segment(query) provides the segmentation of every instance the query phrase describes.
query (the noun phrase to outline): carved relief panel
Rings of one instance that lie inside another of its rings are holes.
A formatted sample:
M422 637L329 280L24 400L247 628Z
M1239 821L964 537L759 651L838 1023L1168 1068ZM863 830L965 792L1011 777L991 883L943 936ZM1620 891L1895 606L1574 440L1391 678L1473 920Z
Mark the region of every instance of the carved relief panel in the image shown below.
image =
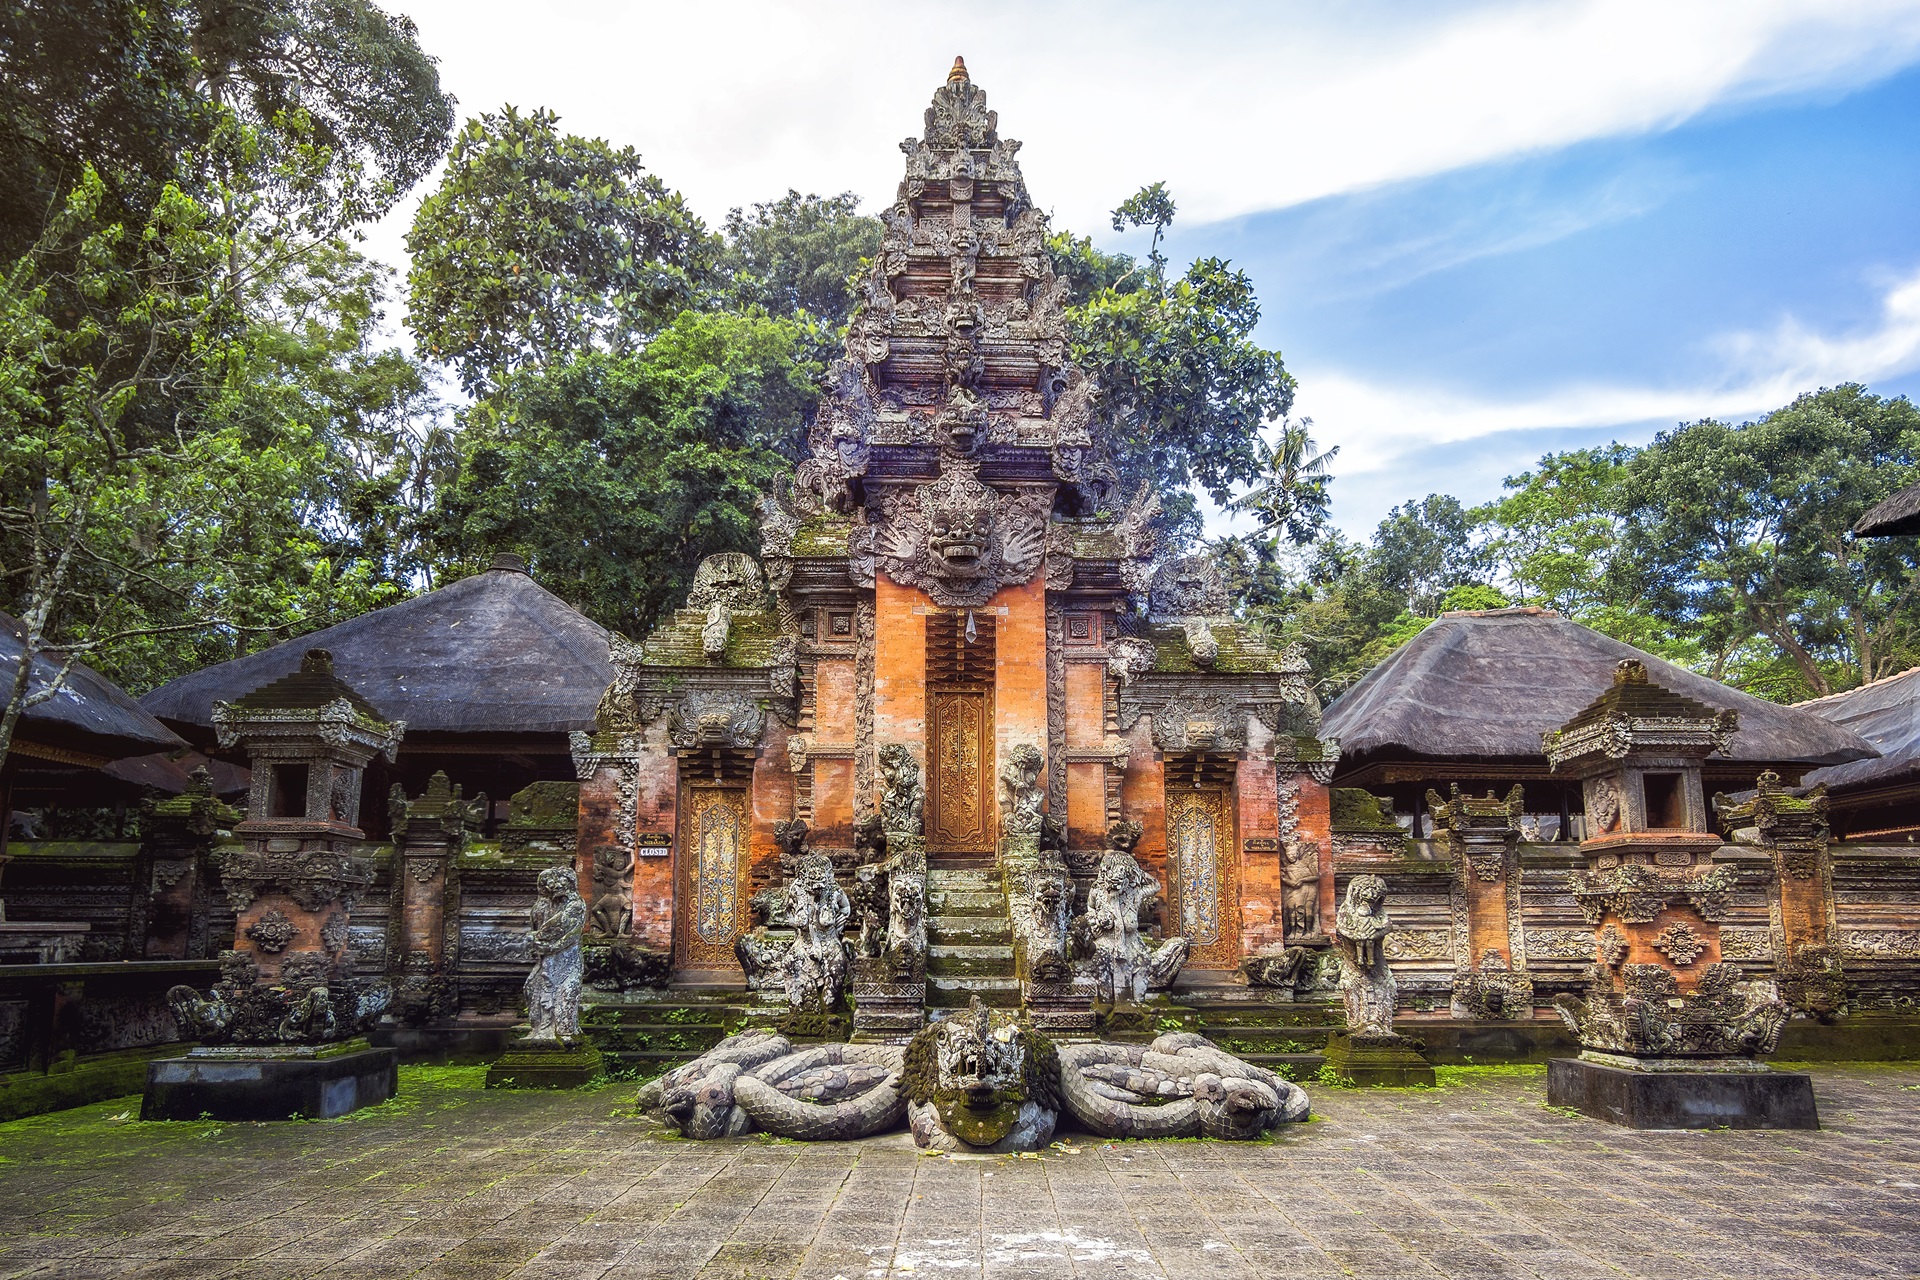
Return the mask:
M1163 931L1185 935L1190 947L1189 966L1232 967L1240 960L1237 926L1237 889L1233 851L1233 821L1228 791L1221 789L1168 789L1166 796L1167 859L1170 879L1170 911Z
M695 965L733 965L735 940L746 931L746 903L742 886L748 861L750 829L747 793L742 787L688 787L681 813L679 909L680 963Z
M930 736L927 835L929 852L990 852L994 846L992 714L990 694L979 690L930 690L928 695Z

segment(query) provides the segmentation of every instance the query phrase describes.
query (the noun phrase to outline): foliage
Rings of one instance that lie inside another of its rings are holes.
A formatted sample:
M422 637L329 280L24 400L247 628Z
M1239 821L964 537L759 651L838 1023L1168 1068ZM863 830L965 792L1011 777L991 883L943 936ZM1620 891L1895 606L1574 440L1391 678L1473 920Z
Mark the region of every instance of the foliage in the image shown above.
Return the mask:
M1253 513L1270 539L1283 539L1298 546L1312 543L1324 527L1330 510L1332 477L1327 467L1340 448L1319 451L1310 436L1311 418L1299 422L1283 421L1270 444L1260 445L1260 476L1254 487L1231 504L1234 508Z
M1916 648L1913 557L1905 539L1855 540L1848 531L1868 507L1916 478L1920 415L1906 399L1886 400L1850 384L1802 396L1779 410L1737 428L1706 420L1660 436L1633 459L1625 489L1636 586L1656 617L1697 634L1717 676L1740 665L1742 652L1757 639L1785 659L1745 678L1779 697L1816 696L1892 673L1912 660Z
M819 369L799 356L805 341L804 327L789 319L686 311L639 352L587 351L548 367L520 372L496 396L476 404L467 414L464 457L457 480L444 491L432 519L438 553L447 565L478 565L492 549L520 550L542 582L609 627L640 635L661 609L684 595L699 559L715 552L755 548L759 496L790 461L783 450L801 437Z
M1057 270L1071 282L1100 285L1082 302L1069 308L1073 359L1095 377L1099 390L1096 408L1112 426L1114 459L1126 484L1155 484L1164 496L1166 528L1175 544L1198 534L1198 504L1188 489L1193 484L1222 505L1233 498L1233 487L1260 479L1266 459L1260 433L1266 422L1284 417L1292 405L1294 383L1277 351L1262 349L1250 338L1261 313L1251 278L1217 257L1196 260L1179 280L1167 282L1159 242L1175 211L1162 183L1145 188L1114 211L1115 225L1151 226L1155 231L1148 270L1142 273L1069 236L1050 239Z
M844 330L852 314L856 296L855 285L878 250L883 229L878 219L858 213L860 199L851 191L829 198L790 190L778 200L753 204L750 212L734 207L727 216L719 267L724 299L730 309L745 310L757 307L776 317L811 318L831 337Z
M409 318L421 356L452 364L469 394L498 389L515 370L558 364L591 351L630 352L692 302L715 256L712 238L679 195L643 167L635 150L560 132L558 117L543 108L524 114L510 106L468 121L456 139L439 188L423 201L407 238Z

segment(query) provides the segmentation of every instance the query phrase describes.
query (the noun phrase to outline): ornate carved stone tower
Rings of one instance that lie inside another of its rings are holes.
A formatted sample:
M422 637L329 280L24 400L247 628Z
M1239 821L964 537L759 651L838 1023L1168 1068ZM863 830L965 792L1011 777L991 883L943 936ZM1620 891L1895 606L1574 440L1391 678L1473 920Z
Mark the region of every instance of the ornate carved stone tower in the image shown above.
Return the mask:
M1231 973L1246 954L1281 948L1288 885L1325 897L1299 916L1306 933L1333 908L1325 786L1339 749L1319 736L1319 709L1304 662L1247 633L1234 619L1216 566L1198 558L1155 562L1155 495L1120 493L1092 381L1068 363L1067 284L1054 274L1042 216L985 96L958 60L903 150L906 170L809 441L809 455L763 504L761 559L724 619L701 614L702 591L640 646L615 645L616 679L594 734L580 736L583 860L593 843L652 832L671 844L675 873L643 861L635 874L635 937L672 943L677 967L732 968L720 938L749 929L756 895L799 865L775 837L775 824L805 822L807 844L841 872L880 861L880 753L898 747L922 770L930 921L929 1001L953 949L968 951L970 991L1010 1002L1021 997L1012 961L992 976L978 970L1013 949L1002 933L940 924L937 906L1004 887L1016 915L1042 862L1059 909L1083 906L1116 829L1167 903L1158 932L1190 939L1189 966ZM642 928L655 904L672 908L674 927Z

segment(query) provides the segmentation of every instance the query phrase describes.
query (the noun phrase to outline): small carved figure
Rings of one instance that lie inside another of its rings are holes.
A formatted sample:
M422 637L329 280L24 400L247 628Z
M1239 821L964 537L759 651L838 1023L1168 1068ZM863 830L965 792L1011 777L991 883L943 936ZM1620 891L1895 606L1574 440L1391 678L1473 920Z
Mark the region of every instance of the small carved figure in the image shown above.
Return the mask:
M1317 840L1288 840L1282 847L1281 877L1283 889L1282 902L1282 923L1285 937L1290 939L1314 935L1317 931L1318 923L1321 849Z
M233 1010L216 984L209 998L203 998L195 988L183 984L171 987L166 994L166 1000L184 1039L212 1039L225 1032L233 1018Z
M630 935L632 915L631 889L634 860L632 853L618 845L602 844L594 849L592 873L595 898L591 914L593 933L603 939Z
M1008 835L1038 835L1042 825L1041 805L1045 795L1039 785L1039 778L1044 765L1044 757L1038 748L1029 742L1013 746L1001 777L1002 793L1002 833Z
M761 929L737 939L735 951L754 989L781 987L794 1010L825 1011L838 1004L850 964L849 949L842 935L852 912L851 901L835 880L829 855L804 851L794 858L795 871L771 902L771 922L794 930L792 941L771 938ZM800 830L804 840L804 824L795 823Z
M574 871L566 867L551 867L541 872L537 880L538 895L529 913L530 947L536 960L524 986L531 1027L529 1040L570 1042L579 1036L579 1003L583 980L582 939L587 919L587 907L578 892Z
M1184 937L1168 938L1155 948L1140 931L1141 912L1160 896L1159 886L1126 849L1107 849L1088 895L1087 911L1076 923L1076 931L1087 939L1091 955L1089 966L1101 999L1116 1003L1139 1003L1146 999L1149 990L1168 987L1186 958L1188 943Z
M1069 956L1073 899L1072 881L1065 865L1056 858L1049 858L1036 867L1030 875L1023 934L1027 975L1032 981L1061 982L1070 979Z
M897 867L888 878L889 918L887 928L886 954L900 967L917 968L924 960L927 948L927 930L925 912L926 883L924 873Z
M904 744L890 743L879 748L878 760L885 787L880 804L880 814L883 831L917 835L922 833L925 792L918 761Z
M327 986L315 986L309 989L307 995L293 1002L278 1025L277 1038L286 1043L321 1043L333 1039L337 1032L337 1022L331 1001L331 995Z
M1392 1020L1397 1000L1397 984L1383 953L1384 940L1392 928L1385 909L1386 881L1377 875L1357 875L1350 881L1345 899L1337 913L1333 942L1342 962L1341 992L1351 1032L1373 1038L1393 1038Z

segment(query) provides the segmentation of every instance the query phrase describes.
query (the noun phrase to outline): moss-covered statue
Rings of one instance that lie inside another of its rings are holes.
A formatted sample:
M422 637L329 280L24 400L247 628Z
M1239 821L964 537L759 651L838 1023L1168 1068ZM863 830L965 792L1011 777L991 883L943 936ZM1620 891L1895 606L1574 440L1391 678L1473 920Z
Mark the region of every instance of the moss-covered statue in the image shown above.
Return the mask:
M1088 894L1086 911L1074 924L1091 956L1087 966L1096 980L1099 998L1112 1003L1143 1003L1150 990L1162 990L1171 984L1189 953L1185 937L1167 938L1156 946L1141 932L1140 915L1160 894L1158 883L1135 859L1131 850L1141 831L1138 823L1115 823L1109 834L1110 842Z
M804 851L805 824L796 822L789 826L797 829L793 876L772 899L769 922L794 930L791 940L770 936L764 926L738 939L734 948L751 986L760 990L781 989L794 1010L827 1011L840 1002L852 957L843 935L852 911L851 901L835 880L831 859L825 854Z
M1069 1112L1090 1131L1105 1137L1209 1137L1231 1140L1252 1140L1279 1126L1306 1119L1310 1100L1301 1088L1256 1065L1237 1059L1198 1034L1178 1032L1162 1035L1150 1044L1073 1043L1059 1046L1061 1096Z
M524 986L530 1021L529 1040L569 1043L579 1037L579 1008L583 979L582 940L587 921L587 906L578 891L575 872L569 867L551 867L541 872L537 881L537 896L529 912L529 943L535 962Z
M899 1046L832 1044L797 1048L785 1037L763 1029L753 1029L728 1037L700 1057L643 1086L637 1100L640 1109L665 1118L687 1138L708 1139L737 1136L758 1130L796 1140L853 1140L900 1126L906 1102L901 1087L903 1051Z
M1378 875L1364 874L1353 877L1338 912L1332 940L1342 966L1340 989L1350 1030L1357 1035L1392 1039L1398 984L1384 955L1384 941L1392 929L1385 905L1387 883Z
M904 1079L909 1127L918 1146L939 1150L996 1153L1040 1150L1050 1142L1059 1116L1059 1063L1052 1043L1010 1012L989 1011L975 995L965 1016L955 1015L922 1030L907 1046Z

